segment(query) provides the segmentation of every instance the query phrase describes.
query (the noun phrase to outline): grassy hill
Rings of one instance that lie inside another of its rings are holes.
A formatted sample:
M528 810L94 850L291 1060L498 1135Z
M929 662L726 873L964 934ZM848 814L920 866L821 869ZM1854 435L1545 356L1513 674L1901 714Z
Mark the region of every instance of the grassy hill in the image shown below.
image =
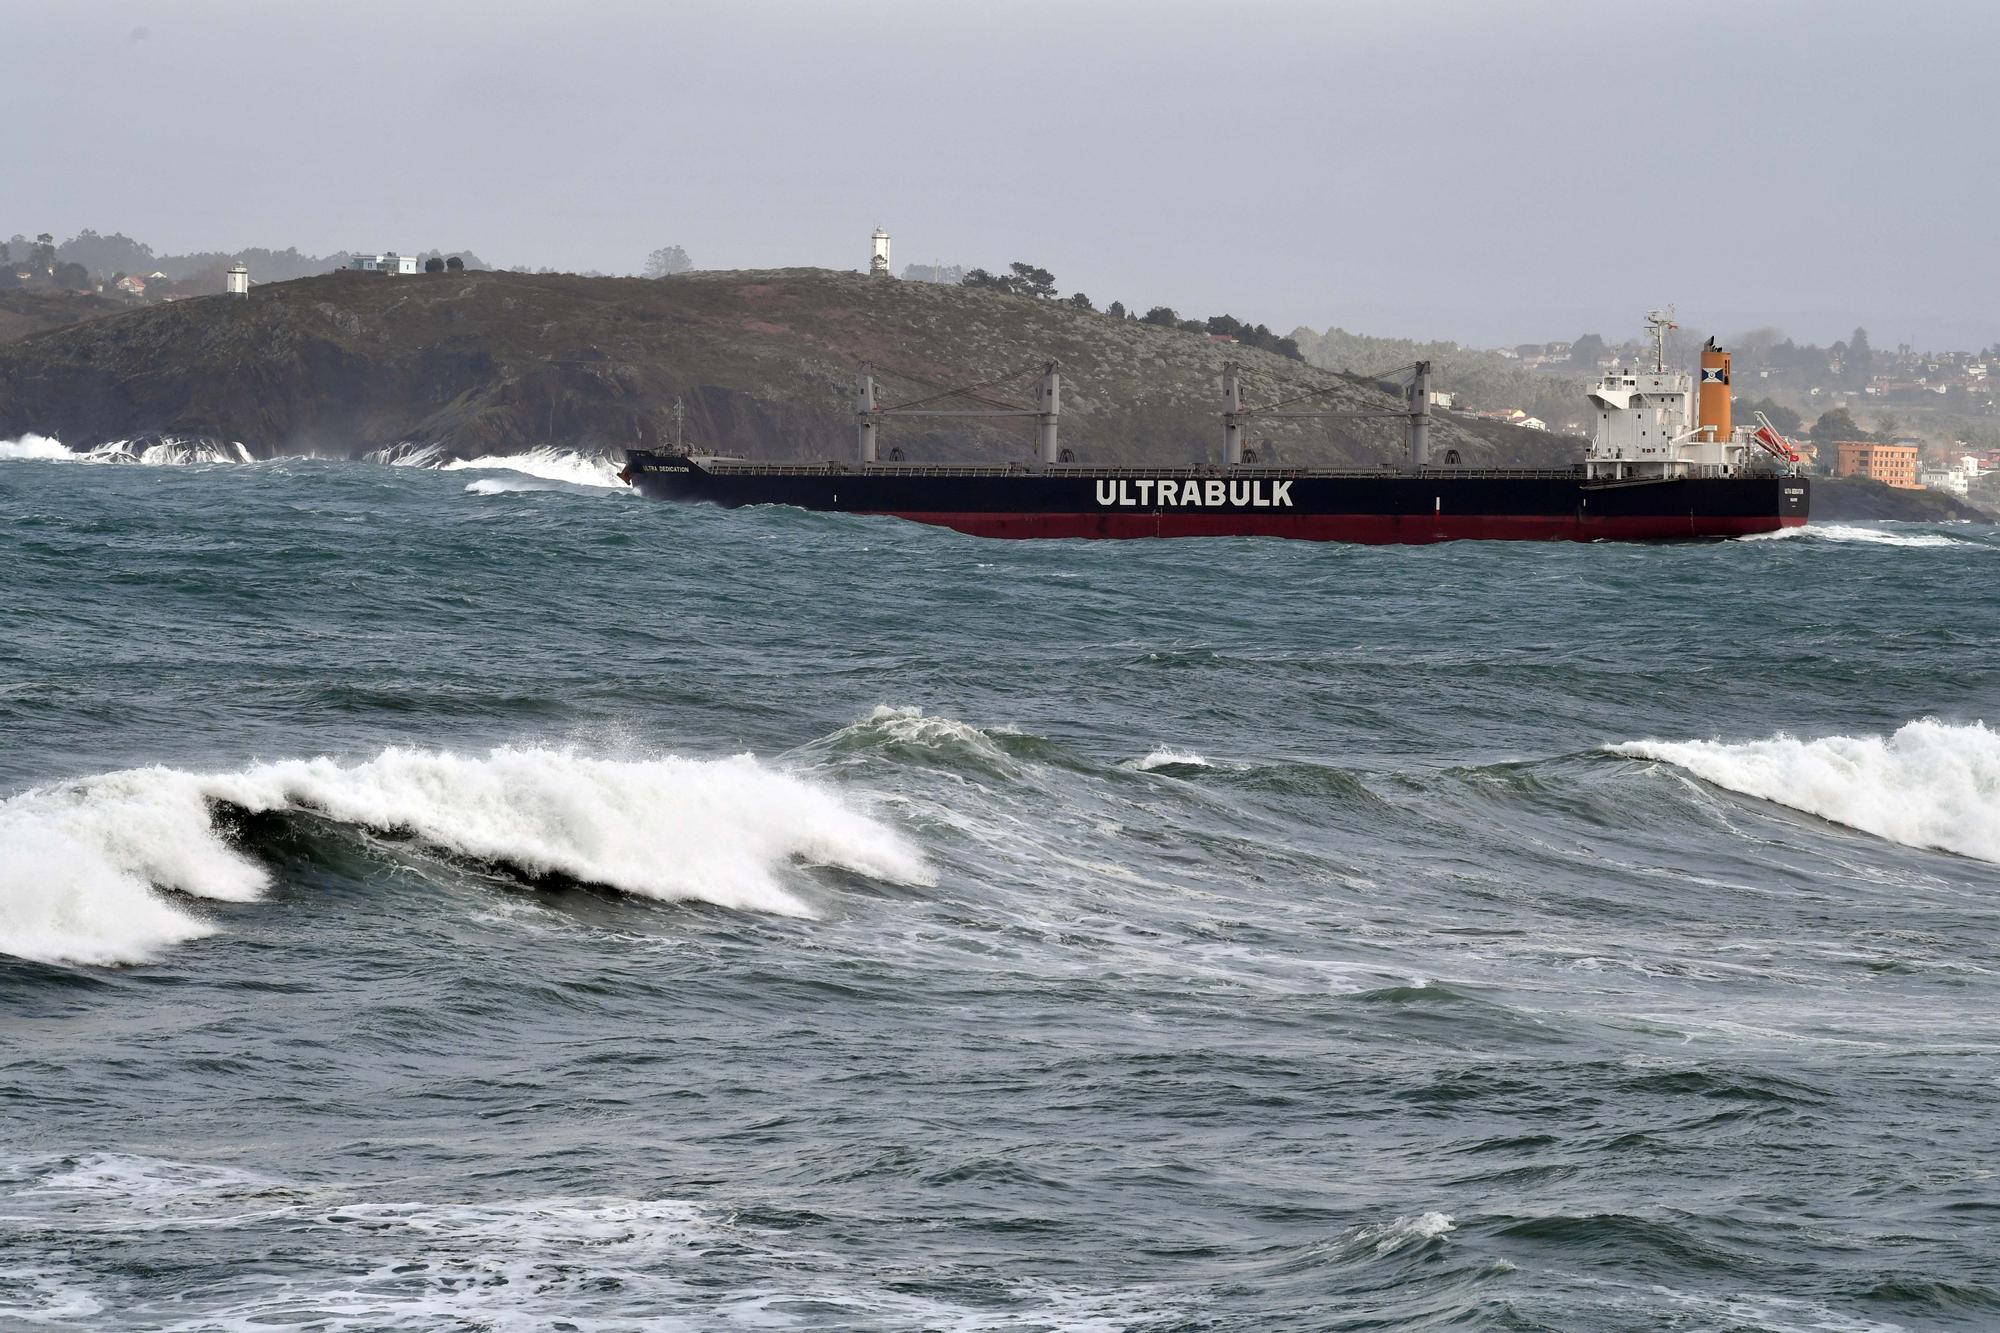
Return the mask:
M19 288L0 290L0 344L8 343L34 333L104 316L128 308L125 302L98 294Z
M851 382L864 361L876 366L884 406L1021 371L1017 386L989 391L1023 403L1043 360L1059 361L1065 380L1063 443L1085 462L1191 461L1220 453L1219 380L1226 361L1240 362L1252 404L1336 383L1329 410L1396 411L1401 401L1379 384L1341 378L1285 358L1028 297L815 269L691 273L655 280L480 272L399 277L344 272L255 288L247 300L215 296L132 310L0 345L0 438L35 430L79 447L154 432L240 440L256 452L349 455L407 442L443 445L465 456L553 446L607 450L671 440L673 402L685 401L692 443L750 457L848 457L854 449ZM1401 456L1401 421L1268 421L1250 432L1265 460L1294 463L1372 463ZM954 418L890 423L882 441L911 459L1017 459L1033 454L1031 423ZM1466 462L1543 463L1571 457L1575 443L1495 424L1442 417L1433 430L1434 450L1458 449Z
M1333 372L1365 372L1379 366L1424 359L1432 361L1434 388L1455 394L1458 408L1469 410L1521 409L1555 427L1588 435L1589 410L1584 395L1594 374L1529 370L1491 350L1467 347L1453 342L1427 342L1354 334L1333 326L1322 333L1301 326L1291 334L1308 363Z

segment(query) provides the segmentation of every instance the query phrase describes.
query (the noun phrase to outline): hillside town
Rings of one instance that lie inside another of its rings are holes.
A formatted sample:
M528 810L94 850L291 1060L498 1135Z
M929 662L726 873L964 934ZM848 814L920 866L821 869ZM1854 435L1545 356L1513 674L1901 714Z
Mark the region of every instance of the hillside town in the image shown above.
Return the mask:
M1795 444L1809 468L1824 475L1867 478L1898 489L1934 489L1977 501L2000 504L2000 345L1978 350L1920 351L1904 343L1891 351L1873 348L1865 329L1857 328L1850 338L1825 347L1798 344L1769 329L1726 340L1735 358L1734 398L1739 415L1762 413ZM1616 367L1637 365L1650 354L1636 339L1612 346L1593 334L1580 339L1486 349L1493 361L1570 386ZM1468 406L1446 392L1434 406L1537 429L1585 433L1586 425L1575 413L1552 424L1519 406ZM1676 341L1682 357L1706 335L1683 335Z

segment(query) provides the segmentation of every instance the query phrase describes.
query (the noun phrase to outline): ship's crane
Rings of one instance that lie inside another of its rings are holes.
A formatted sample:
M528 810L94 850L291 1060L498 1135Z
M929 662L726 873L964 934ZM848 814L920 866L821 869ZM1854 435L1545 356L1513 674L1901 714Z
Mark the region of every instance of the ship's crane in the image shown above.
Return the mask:
M942 389L939 393L889 407L878 406L876 382L872 365L864 365L856 383L859 459L864 466L879 462L877 427L884 417L941 417L1036 418L1040 457L1045 466L1067 461L1059 444L1061 380L1057 362L1052 359L1042 363L1034 406L1024 406L986 395L985 391L1023 378L1033 367L1022 367L976 385ZM956 398L983 405L976 408L931 406Z
M1354 387L1347 383L1331 384L1262 406L1245 408L1242 401L1240 368L1231 362L1224 369L1224 465L1234 468L1254 459L1244 449L1243 424L1250 420L1344 420L1403 419L1408 422L1408 466L1411 473L1421 472L1429 462L1430 386L1431 363L1423 359L1407 366L1396 367L1365 378L1378 379L1408 371L1412 377L1405 391L1405 410L1287 412L1278 410Z

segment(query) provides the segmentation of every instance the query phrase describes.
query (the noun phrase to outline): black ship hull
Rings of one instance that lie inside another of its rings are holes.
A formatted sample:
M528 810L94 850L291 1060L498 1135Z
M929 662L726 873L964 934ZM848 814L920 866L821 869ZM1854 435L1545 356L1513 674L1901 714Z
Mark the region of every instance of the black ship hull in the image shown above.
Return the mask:
M1070 466L1023 468L908 464L760 464L633 450L622 477L648 498L736 507L770 503L820 511L899 517L987 537L1096 538L1258 536L1381 544L1473 539L1550 540L1664 540L1738 536L1805 524L1809 509L1809 484L1803 477L1775 475L1588 482L1580 471L1517 470L1350 473L1268 468L1135 469Z

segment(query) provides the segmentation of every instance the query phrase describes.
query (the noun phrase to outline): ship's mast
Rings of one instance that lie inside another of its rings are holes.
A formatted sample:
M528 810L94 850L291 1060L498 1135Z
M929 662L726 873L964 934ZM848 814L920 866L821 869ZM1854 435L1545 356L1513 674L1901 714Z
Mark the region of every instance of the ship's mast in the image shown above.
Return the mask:
M1667 332L1678 328L1673 319L1673 310L1670 306L1666 311L1653 311L1648 314L1647 321L1650 335L1655 343L1656 362L1655 373L1664 373L1664 348Z

